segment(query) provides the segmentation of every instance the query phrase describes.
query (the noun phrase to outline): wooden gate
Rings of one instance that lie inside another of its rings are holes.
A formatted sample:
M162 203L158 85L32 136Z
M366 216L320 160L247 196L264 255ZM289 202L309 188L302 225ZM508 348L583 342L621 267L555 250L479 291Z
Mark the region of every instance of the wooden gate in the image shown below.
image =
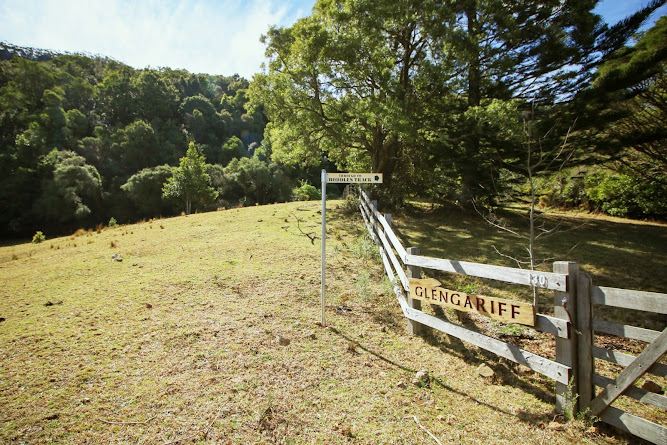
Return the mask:
M572 404L573 412L588 411L603 421L654 443L667 445L667 427L610 405L621 396L629 397L662 410L667 410L667 397L632 385L647 372L662 378L667 377L667 364L659 362L667 350L667 332L663 316L661 331L612 322L592 317L595 306L605 306L667 314L667 294L594 286L589 275L580 272L577 264L570 262L555 262L553 272L541 272L422 256L417 247L404 248L391 227L391 215L382 215L364 191L360 189L360 209L368 230L379 248L388 277L395 283L394 291L408 323L408 330L415 335L422 325L432 327L510 360L528 367L556 381L556 411L563 413L567 402ZM534 329L554 335L556 342L555 361L539 356L478 332L421 311L421 302L412 300L409 291L409 280L420 276L420 268L430 269L554 290L554 317L536 313ZM637 356L595 345L595 333L604 334L647 342L648 346ZM626 368L613 379L595 372L595 359L607 361ZM573 394L579 396L577 401L568 400ZM597 395L595 387L603 388Z
M667 351L667 327L660 331L622 324L594 318L594 308L604 306L635 310L663 314L667 314L667 294L594 286L589 275L582 274L579 279L577 316L579 336L578 349L580 410L590 409L590 414L599 418L603 421L651 442L659 444L667 444L667 428L634 414L629 413L610 405L621 396L629 397L662 410L667 410L667 397L633 385L640 378L647 373L663 378L667 376L667 365L658 362ZM595 340L595 333L637 340L648 344L637 357L614 349L597 346ZM625 368L613 379L596 373L595 359L614 363ZM596 395L596 387L601 388L601 392Z
M576 390L576 346L570 323L571 318L565 305L575 303L577 268L575 263L555 262L553 272L540 272L514 268L423 256L419 254L419 248L404 248L391 227L391 217L377 212L376 203L370 201L366 193L360 190L360 209L368 230L379 248L387 275L394 284L394 291L403 312L408 321L408 330L415 335L423 325L442 331L513 362L526 366L556 382L556 409L562 413L570 393ZM527 286L534 286L554 290L555 316L535 314L535 330L553 335L556 341L556 360L551 360L463 326L423 312L420 301L411 299L409 278L419 278L421 268L460 274Z

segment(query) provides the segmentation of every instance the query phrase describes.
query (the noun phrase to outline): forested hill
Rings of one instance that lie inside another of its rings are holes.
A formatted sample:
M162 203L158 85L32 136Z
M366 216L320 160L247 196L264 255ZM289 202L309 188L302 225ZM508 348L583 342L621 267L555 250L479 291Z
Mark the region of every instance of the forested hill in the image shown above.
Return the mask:
M170 69L135 69L106 57L55 53L5 44L10 59L0 61L0 236L27 236L39 231L61 234L115 221L129 222L192 211L284 201L296 196L316 197L320 168L383 173L384 183L374 191L380 203L398 208L413 199L486 211L506 204L587 209L625 217L667 219L667 107L666 103L667 17L660 18L645 33L636 31L665 0L654 0L619 23L608 26L593 10L594 2L581 7L535 1L476 9L467 1L453 9L441 7L439 2L357 2L350 0L335 5L321 1L311 14L288 28L271 28L265 38L267 63L251 82L237 75L217 76ZM197 174L185 187L187 166L196 166ZM304 181L298 191L293 189L298 180Z
M206 158L213 185L222 191L216 206L236 203L245 196L242 184L234 183L233 172L248 166L269 171L278 168L260 157L248 158L260 145L265 123L260 111L249 115L244 108L249 81L237 75L216 76L169 69L135 69L109 58L72 54L60 54L3 43L0 72L0 235L19 236L33 233L37 230L59 232L108 222L111 216L120 222L173 214L182 210L182 204L162 198L161 186L186 152L189 142L194 142ZM255 200L277 201L282 197L265 194L253 194ZM273 187L274 194L282 192L279 187ZM235 157L245 161L231 163Z
M0 40L0 61L9 60L16 55L17 56L31 60L46 62L54 58L62 54L53 51L36 48L17 46Z

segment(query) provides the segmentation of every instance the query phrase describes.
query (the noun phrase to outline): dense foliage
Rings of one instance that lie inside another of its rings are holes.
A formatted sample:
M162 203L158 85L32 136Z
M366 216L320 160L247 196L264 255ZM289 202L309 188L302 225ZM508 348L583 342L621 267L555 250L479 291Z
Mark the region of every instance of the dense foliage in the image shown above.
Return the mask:
M168 69L133 69L109 58L57 54L0 44L0 218L0 235L32 235L37 230L61 232L115 220L124 222L190 211L300 199L316 199L320 168L383 172L385 183L373 192L386 204L399 205L409 197L466 205L493 205L505 199L598 210L619 216L667 218L667 150L665 126L665 61L667 57L667 19L663 17L646 33L635 32L664 0L657 0L611 27L593 12L598 1L404 0L318 0L311 15L286 28L272 28L264 38L268 63L251 83L238 76L215 76ZM197 180L185 178L188 165L196 167Z
M167 179L163 186L163 196L166 198L179 198L184 201L186 214L190 214L193 208L204 208L213 203L220 193L210 186L210 176L206 171L205 157L201 155L195 146L194 142L191 142L185 156L181 158L179 167L175 169L173 175Z
M580 91L570 105L571 113L578 117L580 130L574 134L575 144L585 149L582 164L577 169L567 169L568 176L559 173L545 183L541 191L547 196L547 203L570 207L581 206L618 216L640 218L650 217L663 219L667 218L667 88L665 74L667 67L667 17L661 17L649 31L639 34L635 45L626 46L608 56L594 75L591 87Z
M594 73L624 53L642 51L623 48L641 24L664 1L656 0L620 23L609 27L594 11L597 0L571 2L526 0L514 3L496 0L419 1L319 0L310 15L288 28L272 28L265 38L268 61L265 71L255 76L249 90L252 105L263 106L269 120L266 133L276 159L291 164L317 162L324 156L343 169L384 172L383 199L398 202L411 195L467 205L476 202L491 204L519 182L561 170L565 162L579 165L602 162L591 155L601 148L590 140L596 119L579 124L592 114L583 93L593 88ZM658 141L664 146L664 134Z
M194 143L208 165L224 167L234 159L252 156L261 146L265 121L259 112L248 114L245 109L248 81L238 76L212 76L168 69L136 70L112 60L96 57L39 53L39 61L16 55L0 62L0 218L0 233L11 236L31 234L38 229L57 232L104 223L112 217L122 222L178 213L187 209L170 195L162 196L163 185L175 172L190 143ZM228 182L225 202L199 202L198 210L236 204L246 196L239 183L231 187ZM258 162L268 169L272 169L265 159ZM11 51L5 48L3 56L11 56ZM230 194L237 197L237 203L228 198ZM261 194L254 191L253 202ZM288 193L275 198L288 199Z

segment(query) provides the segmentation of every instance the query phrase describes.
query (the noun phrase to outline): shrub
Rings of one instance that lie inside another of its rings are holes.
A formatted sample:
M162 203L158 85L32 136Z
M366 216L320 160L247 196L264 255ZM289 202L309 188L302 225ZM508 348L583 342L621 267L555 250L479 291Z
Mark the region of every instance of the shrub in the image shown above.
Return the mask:
M341 212L348 215L358 214L359 210L360 203L360 199L351 194L349 194L345 199L342 204L340 208Z
M311 185L304 182L300 187L295 189L293 193L295 201L303 201L316 200L320 199L321 194L319 190Z
M36 243L34 244L40 243L46 240L46 238L44 234L40 231L37 231L33 237L32 239L32 243Z
M372 239L369 235L366 235L356 238L350 246L350 250L353 256L360 259L368 260L374 258L380 260L379 256L379 251L377 247Z
M539 207L546 207L555 206L565 208L578 208L595 209L610 215L619 217L664 219L667 215L667 179L664 175L648 174L643 175L631 169L621 166L610 166L614 168L592 168L582 171L578 169L564 171L536 179L536 186L539 196Z
M234 207L241 203L245 206L289 201L292 196L292 185L283 168L276 163L261 161L257 157L249 158L233 159L223 170L223 174L215 186L220 192L219 203L227 207Z
M77 237L82 236L86 234L86 230L82 228L77 229L72 235L72 237L73 239Z
M578 170L565 170L549 175L536 178L535 183L536 191L539 197L538 207L543 208L554 206L564 208L574 208L588 205L589 200L585 188L585 176ZM527 189L524 193L530 193Z
M667 214L667 187L650 177L642 177L634 172L623 171L619 172L600 172L588 178L586 192L590 200L598 206L604 212L613 216L639 218L651 217L664 218Z
M113 217L111 217L108 224L108 227L113 227L117 226L117 222L115 218Z

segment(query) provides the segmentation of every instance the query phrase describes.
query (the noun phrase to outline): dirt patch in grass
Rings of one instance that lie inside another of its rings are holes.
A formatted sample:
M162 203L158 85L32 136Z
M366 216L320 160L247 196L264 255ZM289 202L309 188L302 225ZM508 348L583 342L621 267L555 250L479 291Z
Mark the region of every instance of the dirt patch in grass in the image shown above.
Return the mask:
M430 443L426 429L443 443L633 443L633 439L576 423L554 422L553 381L533 375L523 376L506 363L447 336L408 337L400 310L374 253L369 249L361 219L338 212L339 202L329 202L327 328L319 327L320 245L303 236L301 230L319 234L319 203L295 203L231 210L152 221L49 240L38 245L29 244L0 247L0 386L0 441L8 443L220 443ZM412 383L416 371L428 370L431 384L419 387ZM491 380L475 373L480 363L487 363L497 372Z

